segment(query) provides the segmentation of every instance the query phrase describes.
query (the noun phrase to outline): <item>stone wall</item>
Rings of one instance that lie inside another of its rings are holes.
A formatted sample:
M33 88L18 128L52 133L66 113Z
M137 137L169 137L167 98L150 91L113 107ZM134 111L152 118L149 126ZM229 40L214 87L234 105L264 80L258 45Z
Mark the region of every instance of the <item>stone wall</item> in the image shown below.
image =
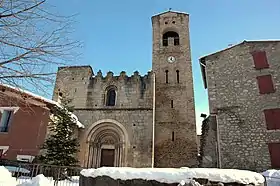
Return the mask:
M150 71L147 75L141 76L136 71L131 77L127 76L125 72L121 72L117 77L112 72L108 72L104 77L99 70L95 75L90 66L67 67L59 68L54 93L53 99L58 101L59 95L65 95L73 99L73 105L75 106L76 114L80 120L87 127L80 133L81 147L80 157L83 167L90 161L87 156L92 153L100 155L96 150L100 144L98 140L93 139L88 135L94 135L94 132L102 129L95 128L101 124L108 127L107 129L103 128L101 134L110 128L110 136L117 135L123 141L119 141L117 154L122 154L117 165L126 166L143 167L152 165L152 134L154 121L155 119L154 157L155 167L168 167L197 166L197 156L198 152L196 130L194 100L193 82L189 33L189 14L169 11L152 17L153 35L153 75ZM168 37L169 47L163 47L162 42L163 33L168 32L177 32L180 38L180 45L174 46L174 39ZM116 106L106 106L106 93L111 86L116 90ZM153 118L153 91L155 87L155 114ZM172 63L167 62L167 58L171 56L176 57L176 62ZM169 70L169 82L165 83L165 71Z
M95 76L90 66L84 66L80 67L60 68L58 72L55 90L54 91L54 100L58 99L59 94L64 94L68 97L73 99L72 103L75 107L75 113L79 119L86 127L79 131L80 148L79 159L82 167L98 166L99 163L93 163L90 147L96 144L96 139L90 135L94 135L94 130L99 131L101 136L109 133L106 130L114 131L111 130L119 131L119 135L125 140L117 143L122 143L120 149L120 163L115 166L152 167L152 134L153 118L152 113L153 93L153 80L151 72L144 76L140 76L138 72L134 72L132 76L127 76L125 72L121 72L119 76L114 76L112 72L108 72L105 77L99 70ZM106 106L106 92L108 87L113 87L116 91L116 106ZM102 125L108 125L108 128L95 128ZM111 123L109 127L108 122Z
M184 13L179 13L170 11L152 17L153 33L153 64L152 68L155 75L156 86L155 91L156 96L155 103L156 107L155 116L155 167L177 167L188 166L190 167L197 166L197 153L198 155L195 116L194 99L193 84L192 69L189 34L189 15ZM180 45L174 45L174 39L169 38L167 47L163 45L163 34L170 31L175 32L179 35ZM175 61L171 63L167 61L170 56L174 57ZM166 82L166 72L168 72L168 82Z
M79 182L79 186L176 186L180 186L179 182L177 183L170 183L172 184L157 182L159 181L149 180L138 179L126 180L115 180L107 176L102 176L94 178L88 177L80 176ZM195 181L199 183L203 186L249 186L253 186L250 184L230 183L212 182L206 179L194 179ZM185 186L194 186L193 184L189 183L190 184L185 184ZM264 184L260 184L256 186L264 186Z
M203 119L202 128L202 132L200 140L200 159L199 166L201 167L214 168L218 167L217 156L217 129L216 124L217 126L216 120L214 116L209 116L209 117L204 120Z
M86 140L93 124L104 119L105 123L109 119L113 121L117 121L123 125L128 135L128 140L126 148L127 152L125 165L124 163L123 166L134 167L151 167L152 163L152 110L147 109L143 110L135 109L137 110L129 109L116 110L114 109L104 109L100 110L90 109L86 109L82 110L76 110L75 113L83 123L86 126L80 134L80 141L82 145L80 153L81 164L85 167L87 167L88 151L88 145Z
M222 168L231 168L248 169L260 171L270 168L271 164L268 143L275 142L280 142L280 130L267 130L263 110L270 108L280 108L280 103L279 99L280 95L280 75L279 71L280 67L279 59L280 53L280 42L274 41L260 41L258 42L245 42L230 48L201 59L206 65L206 77L208 89L210 112L217 114L218 130L220 138L219 142L220 146ZM260 95L256 77L261 75L272 74L276 92L268 94ZM258 70L255 69L253 59L251 52L257 50L262 50L266 51L269 65L269 68Z

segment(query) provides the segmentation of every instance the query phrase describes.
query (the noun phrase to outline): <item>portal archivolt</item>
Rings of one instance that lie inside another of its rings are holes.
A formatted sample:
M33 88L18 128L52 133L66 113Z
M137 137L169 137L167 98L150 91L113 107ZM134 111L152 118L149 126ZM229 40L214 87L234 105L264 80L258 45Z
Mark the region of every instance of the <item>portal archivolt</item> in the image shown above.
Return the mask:
M128 145L129 145L127 133L125 129L121 124L116 121L112 120L102 120L97 122L90 128L87 136L88 138L88 152L87 167L93 167L95 168L105 166L112 167L116 167L125 166L126 152Z

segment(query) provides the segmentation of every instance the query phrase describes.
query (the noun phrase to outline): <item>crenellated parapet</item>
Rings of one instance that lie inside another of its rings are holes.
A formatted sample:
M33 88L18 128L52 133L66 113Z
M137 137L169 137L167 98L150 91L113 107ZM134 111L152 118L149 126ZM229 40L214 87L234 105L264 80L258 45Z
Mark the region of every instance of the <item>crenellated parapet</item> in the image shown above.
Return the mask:
M119 74L115 75L112 71L104 72L100 70L94 72L90 66L72 66L68 67L61 67L58 69L56 82L53 99L57 101L59 94L65 95L71 97L75 106L79 108L96 108L103 107L106 103L108 91L114 88L116 92L116 107L136 108L141 107L149 107L152 99L152 91L153 83L152 72L142 75L137 71L133 72L130 76L125 71L121 71Z
M92 82L95 83L102 82L104 83L114 81L120 81L126 83L134 83L140 81L146 81L148 84L152 78L152 72L150 71L146 74L142 76L138 71L132 72L134 73L130 76L129 77L125 71L121 71L117 76L111 71L107 72L106 75L103 75L102 71L100 69L96 74L96 75L92 77Z

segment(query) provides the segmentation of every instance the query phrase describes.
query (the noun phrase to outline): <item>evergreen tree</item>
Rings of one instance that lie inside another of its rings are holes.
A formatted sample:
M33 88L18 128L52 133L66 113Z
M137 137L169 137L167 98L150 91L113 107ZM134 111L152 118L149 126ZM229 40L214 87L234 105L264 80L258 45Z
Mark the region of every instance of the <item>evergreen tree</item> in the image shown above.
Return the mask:
M71 115L74 108L69 106L70 101L63 97L60 105L56 105L52 110L52 115L50 119L49 127L50 133L48 137L45 141L41 149L45 152L38 157L39 161L46 164L63 166L67 166L76 165L78 162L76 155L78 151L79 144L77 138L73 135L75 135L75 129L77 129L76 121Z

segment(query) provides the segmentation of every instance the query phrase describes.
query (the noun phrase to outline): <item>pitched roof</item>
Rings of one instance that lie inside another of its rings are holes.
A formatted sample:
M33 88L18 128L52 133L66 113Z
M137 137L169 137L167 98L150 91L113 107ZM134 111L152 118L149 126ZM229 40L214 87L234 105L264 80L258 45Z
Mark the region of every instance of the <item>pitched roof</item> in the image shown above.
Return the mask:
M4 84L0 84L0 88L2 92L3 93L7 91L7 89L9 93L6 94L9 96L14 96L19 95L23 98L25 98L23 97L32 98L24 101L32 102L31 103L36 105L36 103L34 101L40 102L46 105L43 106L47 106L47 107L52 106L56 106L61 107L61 105L57 102L50 99L48 99L33 93L16 87L10 86L12 85ZM84 128L84 125L78 120L77 116L72 113L69 112L69 113L71 117L76 123L76 125L80 128ZM11 92L15 93L16 94L11 94ZM42 106L42 105L38 105L41 106Z
M222 52L233 48L237 46L242 45L246 43L253 43L268 42L280 42L280 40L243 40L243 41L236 44L230 46L221 50L208 54L204 56L200 57L200 59L206 58L210 56L216 55Z
M178 11L168 10L169 11L165 11L161 13L158 13L158 14L151 16L154 17L158 16L168 13L174 13L181 14L190 15L187 13Z
M3 93L4 92L7 90L10 92L16 93L18 95L22 95L20 96L25 97L32 98L34 100L38 101L44 104L57 105L58 103L50 99L45 98L41 96L35 94L31 92L24 90L20 88L15 87L7 84L0 84L0 87ZM15 95L7 94L10 96L14 96Z
M207 87L207 82L206 71L205 73L206 69L205 70L206 66L206 58L208 58L208 57L217 55L223 52L231 49L237 46L238 46L248 43L253 43L270 42L280 42L280 40L245 40L243 41L238 43L234 45L232 45L228 47L221 50L217 51L213 53L211 53L202 57L200 57L199 61L202 75L204 86L206 89Z

